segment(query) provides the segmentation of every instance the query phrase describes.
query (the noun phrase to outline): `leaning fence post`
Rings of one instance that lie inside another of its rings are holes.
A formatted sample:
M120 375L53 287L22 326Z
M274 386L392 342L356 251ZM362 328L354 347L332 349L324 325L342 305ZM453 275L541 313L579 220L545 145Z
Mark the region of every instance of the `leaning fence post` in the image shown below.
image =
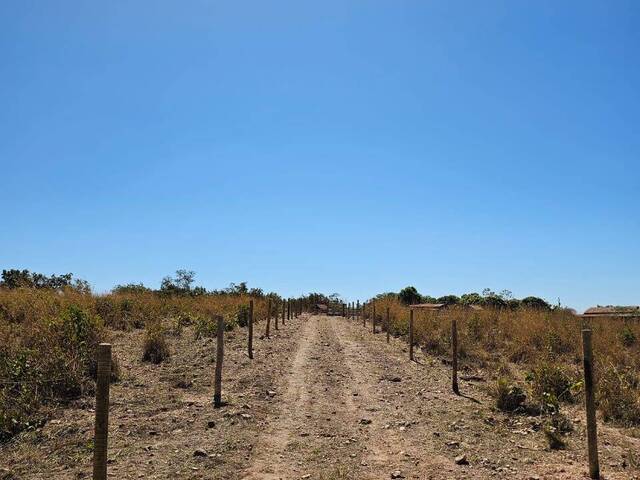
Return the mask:
M224 319L222 315L219 315L217 319L217 343L216 356L215 375L214 406L218 408L222 406L222 372L224 352Z
M457 320L454 318L452 318L451 329L452 351L452 389L455 394L459 394L458 379L458 343L457 324Z
M269 297L268 301L267 312L266 324L266 328L265 337L268 338L270 337L270 330L271 310L271 300Z
M111 370L111 345L107 343L102 343L98 345L97 354L97 373L96 396L95 419L94 456L93 457L93 480L107 480L107 474L108 423L109 411L109 393Z
M250 359L253 359L253 327L254 305L254 301L250 299L248 318L248 355Z
M386 342L389 343L390 341L390 309L388 306L386 309Z
M590 478L595 479L600 479L597 439L597 430L593 370L592 339L592 331L589 329L582 329L583 355L584 376L585 384L585 404L587 420L587 432L588 454Z
M414 350L413 352L414 344L414 313L413 309L410 309L409 326L409 356L410 360L414 360Z

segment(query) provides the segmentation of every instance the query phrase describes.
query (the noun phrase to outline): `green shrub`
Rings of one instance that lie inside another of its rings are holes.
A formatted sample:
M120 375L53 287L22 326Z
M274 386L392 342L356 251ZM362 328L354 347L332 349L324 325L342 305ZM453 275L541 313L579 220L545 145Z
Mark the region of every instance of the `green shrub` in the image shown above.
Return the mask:
M238 311L236 317L236 321L238 325L238 326L243 327L241 328L247 327L248 323L249 315L249 307L245 305L241 305L240 307L239 305Z
M538 402L542 405L544 410L547 403L552 399L559 401L576 402L576 397L582 386L582 382L576 379L571 378L560 366L545 362L542 362L529 373L526 378L530 385L533 400Z
M496 405L499 410L510 412L516 411L522 407L526 399L526 396L522 388L516 385L512 384L505 378L499 378L497 381L494 393L496 398Z
M624 347L630 347L636 344L637 340L636 334L634 332L629 326L625 325L620 334L620 340Z
M217 333L217 327L218 315L213 316L207 316L197 317L194 326L194 331L196 339L203 338L208 338L215 337ZM232 331L236 325L234 321L231 321L227 318L225 318L225 331Z

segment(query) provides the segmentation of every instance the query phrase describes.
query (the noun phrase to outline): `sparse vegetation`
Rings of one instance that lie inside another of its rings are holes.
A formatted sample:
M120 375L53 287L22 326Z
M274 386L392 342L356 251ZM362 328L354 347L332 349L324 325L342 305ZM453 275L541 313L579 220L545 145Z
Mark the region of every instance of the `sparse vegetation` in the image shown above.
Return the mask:
M148 329L144 341L142 360L148 362L158 364L169 358L170 356L169 346L164 331L161 327L152 327Z
M496 294L487 288L482 295L474 293L461 296L458 300L442 297L436 300L450 305L438 311L416 309L414 335L417 343L432 354L447 355L450 350L450 327L452 318L458 318L458 327L461 368L471 369L484 368L489 372L493 372L496 385L492 390L499 408L508 411L519 401L519 392L512 381L499 378L504 376L505 360L514 365L518 381L526 382L527 410L550 414L549 404L575 403L582 398L582 358L581 331L584 321L571 310L541 302L534 296L515 302L508 291ZM598 407L606 420L627 426L640 426L640 380L637 373L640 369L640 348L636 340L640 334L640 323L616 318L589 319L593 332ZM391 309L391 334L400 335L405 333L409 315L408 298L426 298L410 287L399 294L387 293L375 297L377 313ZM470 309L467 305L480 305L482 309ZM372 314L370 303L366 314Z
M526 399L526 395L521 387L511 383L506 378L499 378L496 383L496 388L494 393L496 400L496 405L499 410L510 412L516 411L522 407Z
M223 314L227 328L233 328L246 317L245 310L250 298L254 299L255 320L265 318L268 298L279 300L276 294L265 295L260 289L248 289L245 283L233 284L227 289L209 292L200 287L192 287L194 274L182 275L180 270L171 281L163 281L164 288L156 291L139 284L118 286L108 295L93 295L84 281L74 279L72 274L47 276L23 270L4 270L0 284L0 442L8 439L20 431L40 425L46 416L46 406L75 399L93 390L96 367L95 351L99 342L108 340L108 329L118 330L147 329L140 358L157 364L169 357L172 338L180 335L184 326L193 325L197 336L209 336L215 333L214 315ZM112 381L119 378L118 361L114 356Z

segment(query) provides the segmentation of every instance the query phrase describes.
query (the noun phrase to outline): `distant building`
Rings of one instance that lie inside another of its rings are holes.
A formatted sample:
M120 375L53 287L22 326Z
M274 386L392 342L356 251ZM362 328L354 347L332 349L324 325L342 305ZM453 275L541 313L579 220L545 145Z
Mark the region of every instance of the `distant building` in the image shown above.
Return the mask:
M475 305L450 304L440 303L424 303L422 304L416 304L410 305L410 308L413 309L431 311L442 311L446 309L453 308L460 308L473 310L478 311L483 310L481 306Z
M587 309L582 316L586 318L640 318L640 306L598 306Z

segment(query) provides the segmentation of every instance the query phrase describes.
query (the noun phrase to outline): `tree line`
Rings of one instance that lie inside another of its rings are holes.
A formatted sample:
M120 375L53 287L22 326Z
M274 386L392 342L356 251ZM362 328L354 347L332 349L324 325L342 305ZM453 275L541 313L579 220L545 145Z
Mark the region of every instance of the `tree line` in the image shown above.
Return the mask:
M476 292L467 293L460 296L454 295L448 295L437 297L420 294L414 286L407 286L397 293L391 292L378 295L379 298L391 295L396 297L403 303L407 305L426 303L453 305L475 305L484 307L517 309L518 308L528 308L544 310L550 310L554 308L560 308L561 305L553 306L542 298L531 296L520 299L514 298L511 292L506 290L497 293L488 288L484 289L481 294Z

